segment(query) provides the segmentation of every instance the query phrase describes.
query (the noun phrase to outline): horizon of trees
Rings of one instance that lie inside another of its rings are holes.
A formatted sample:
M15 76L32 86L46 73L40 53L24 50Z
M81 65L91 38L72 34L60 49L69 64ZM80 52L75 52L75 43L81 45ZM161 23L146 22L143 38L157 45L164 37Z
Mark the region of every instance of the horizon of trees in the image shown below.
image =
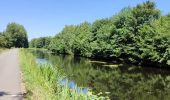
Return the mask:
M4 32L0 32L0 47L3 48L9 48L14 47L19 48L23 47L24 48L28 48L28 39L26 29L25 30L24 26L21 25L14 22L13 23L9 23L7 26L5 31Z
M63 30L49 41L51 42L40 47L44 47L55 53L72 54L85 57L96 58L108 59L115 60L124 61L128 63L141 64L167 65L170 66L170 14L166 15L162 15L159 9L157 9L155 3L150 1L147 1L142 4L139 4L135 7L128 7L123 9L117 14L109 18L99 19L92 23L84 22L78 25L70 25L65 26ZM39 46L33 46L32 44L38 45L33 41L38 41L42 39L33 39L30 43L32 46L37 48Z
M49 44L50 44L52 38L50 37L42 37L38 38L35 38L30 41L29 46L29 47L36 48L46 48L47 49Z

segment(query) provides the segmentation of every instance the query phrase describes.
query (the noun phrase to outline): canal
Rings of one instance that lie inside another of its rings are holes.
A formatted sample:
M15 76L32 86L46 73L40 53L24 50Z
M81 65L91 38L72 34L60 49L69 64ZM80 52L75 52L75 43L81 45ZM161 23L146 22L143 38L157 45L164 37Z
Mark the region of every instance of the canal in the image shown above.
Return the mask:
M76 57L69 55L54 55L45 51L34 50L30 50L36 57L38 63L42 64L46 63L51 64L56 67L58 67L62 69L66 76L66 79L62 80L60 84L64 84L67 81L70 88L73 89L76 87L80 87L83 91L83 93L87 94L89 92L93 92L93 94L104 96L108 96L109 98L114 100L125 99L155 99L153 100L161 99L161 100L165 99L170 98L170 71L166 69L163 69L153 68L154 66L148 66L143 67L125 64L115 63L113 62L97 61L85 58L80 57Z

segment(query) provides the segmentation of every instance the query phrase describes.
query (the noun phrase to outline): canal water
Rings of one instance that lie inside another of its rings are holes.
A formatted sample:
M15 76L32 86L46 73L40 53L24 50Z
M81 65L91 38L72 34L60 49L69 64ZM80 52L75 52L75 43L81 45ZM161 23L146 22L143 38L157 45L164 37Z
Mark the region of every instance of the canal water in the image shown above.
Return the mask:
M166 100L170 99L170 70L164 69L152 68L155 66L147 66L143 67L131 65L124 64L120 64L112 62L97 61L85 58L80 57L76 57L68 55L55 55L48 53L45 51L39 51L31 50L32 53L36 56L37 60L38 63L43 64L48 63L53 65L62 69L65 74L66 74L67 78L61 81L61 84L64 84L65 82L69 82L68 86L72 89L76 88L74 87L79 87L83 89L83 93L87 94L91 90L95 95L106 96L113 100L121 100L119 99L128 100L137 100L141 99L154 100Z

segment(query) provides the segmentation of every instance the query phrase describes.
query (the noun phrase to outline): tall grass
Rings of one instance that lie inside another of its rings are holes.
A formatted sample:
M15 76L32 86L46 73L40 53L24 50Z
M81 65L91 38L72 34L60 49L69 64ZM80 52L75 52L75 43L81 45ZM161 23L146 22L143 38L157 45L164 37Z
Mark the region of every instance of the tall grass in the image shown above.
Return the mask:
M97 96L93 95L85 95L82 93L78 92L75 90L71 90L66 86L68 85L62 86L60 85L59 81L63 79L64 78L63 75L62 71L58 69L58 68L51 65L45 64L47 65L40 65L36 63L36 60L34 56L25 49L20 49L20 53L21 67L23 75L23 80L25 84L26 90L27 90L26 99L31 100L102 100L102 98L98 98Z

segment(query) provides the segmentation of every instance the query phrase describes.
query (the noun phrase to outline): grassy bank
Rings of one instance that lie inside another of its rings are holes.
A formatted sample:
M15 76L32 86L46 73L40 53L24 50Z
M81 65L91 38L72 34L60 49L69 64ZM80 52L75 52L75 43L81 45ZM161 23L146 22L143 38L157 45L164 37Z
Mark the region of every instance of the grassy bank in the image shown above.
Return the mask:
M8 49L2 48L0 48L0 53L6 50Z
M31 100L89 100L93 99L94 100L98 99L103 100L100 98L97 99L97 96L91 95L85 95L81 93L79 93L75 90L71 90L66 86L68 85L62 86L60 85L59 81L64 78L62 72L61 74L61 70L57 69L58 68L51 65L39 65L37 64L34 56L25 49L20 49L20 57L22 69L23 76L23 80L25 84L27 92L26 97L26 99Z

